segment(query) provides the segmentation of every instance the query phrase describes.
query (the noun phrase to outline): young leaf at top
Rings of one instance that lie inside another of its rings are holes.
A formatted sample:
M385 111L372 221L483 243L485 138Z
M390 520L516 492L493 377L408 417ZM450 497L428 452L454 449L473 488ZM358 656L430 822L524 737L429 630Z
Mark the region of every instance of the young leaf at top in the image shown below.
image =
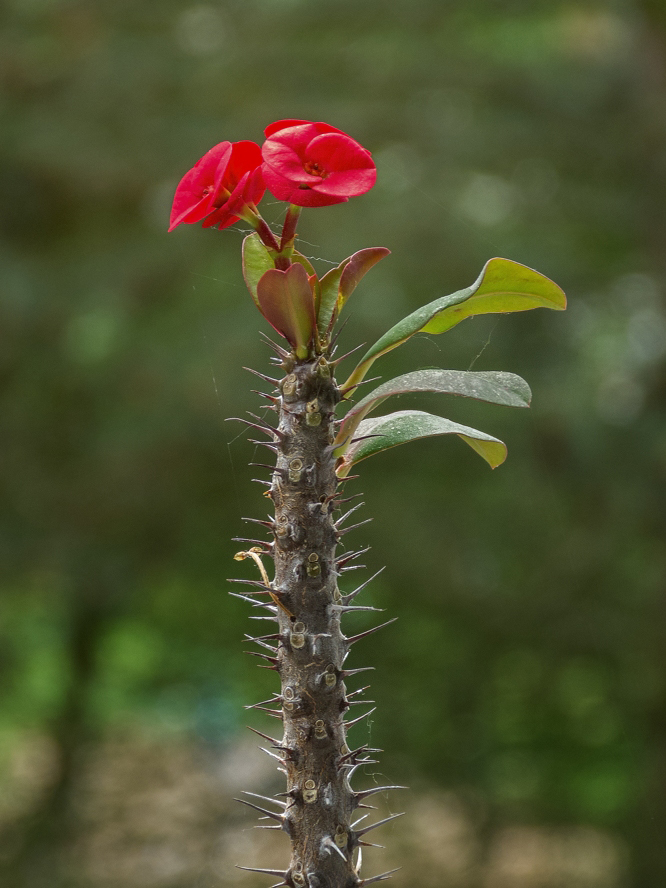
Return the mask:
M260 308L257 296L257 284L266 271L275 268L273 259L269 250L262 242L256 232L244 238L242 246L242 269L245 282L256 305Z
M302 265L306 270L313 294L315 315L316 317L321 296L320 282L317 276L316 272L309 259L299 252L294 249L291 256L292 262Z
M340 279L345 267L351 260L348 258L335 268L328 271L320 280L321 293L317 316L317 325L321 335L325 334L333 325L334 319L337 314L336 310L339 292Z
M457 395L511 407L528 407L531 400L531 392L527 383L515 374L503 372L475 372L437 369L424 369L405 374L390 380L379 386L348 411L343 420L333 445L336 449L335 456L341 456L349 444L357 428L366 416L390 396L416 392L432 392Z
M506 313L542 307L558 310L566 309L566 295L553 281L528 267L508 259L494 258L487 262L478 278L472 286L440 298L418 309L395 325L370 348L342 387L349 390L361 381L375 360L403 343L417 333L442 333L452 328L465 318L488 313Z
M285 271L273 268L266 271L257 284L257 297L260 310L269 323L294 347L297 357L302 358L307 357L309 344L312 338L315 326L314 301L311 287L306 269L300 263L294 263Z
M505 444L500 440L480 431L422 411L407 410L365 420L358 427L356 436L339 462L336 471L339 478L345 477L353 465L374 454L406 442L430 436L456 434L485 459L493 469L506 460L507 450Z
M323 333L333 327L340 312L360 281L375 264L391 252L387 248L377 247L361 250L346 259L336 268L331 270L322 279L322 296L318 316L318 329Z

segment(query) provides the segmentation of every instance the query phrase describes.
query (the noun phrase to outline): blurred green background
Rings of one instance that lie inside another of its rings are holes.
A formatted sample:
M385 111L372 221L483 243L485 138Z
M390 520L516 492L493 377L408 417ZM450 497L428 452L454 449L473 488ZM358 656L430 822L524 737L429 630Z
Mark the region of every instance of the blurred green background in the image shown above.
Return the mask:
M260 408L244 365L271 372L257 330L267 330L244 287L239 264L240 230L165 229L176 181L209 147L223 139L261 141L264 125L283 116L325 120L372 149L379 171L376 189L346 205L304 212L300 246L321 271L363 246L387 245L394 253L368 276L350 304L343 349L374 338L423 302L470 284L490 255L508 256L553 277L569 294L569 310L470 320L442 338L417 337L376 366L384 377L426 366L514 371L527 377L535 394L530 413L425 396L406 402L484 429L508 442L510 459L495 473L457 440L431 440L392 451L360 467L370 524L351 536L370 546L368 571L388 566L364 598L401 620L355 652L353 665L375 665L371 694L380 704L370 726L353 729L386 750L377 779L411 784L407 815L380 838L403 870L397 883L476 888L659 888L666 886L666 304L666 4L661 0L570 2L515 0L235 0L6 0L0 42L1 407L0 412L0 883L9 888L183 888L265 884L240 875L233 863L268 867L287 863L287 839L270 858L229 800L237 778L251 791L270 781L244 739L244 706L273 692L274 680L242 655L241 637L251 627L245 605L227 595L226 577L253 572L231 562L244 515L264 517L266 508L247 462L263 458L227 418ZM282 207L267 196L264 214L277 223ZM365 873L382 871L379 851Z

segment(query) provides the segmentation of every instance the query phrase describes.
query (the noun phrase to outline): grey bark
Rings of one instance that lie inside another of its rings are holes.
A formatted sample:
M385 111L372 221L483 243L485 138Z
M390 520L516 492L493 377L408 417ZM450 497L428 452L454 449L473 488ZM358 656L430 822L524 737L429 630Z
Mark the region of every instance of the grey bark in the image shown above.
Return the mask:
M264 810L291 837L292 853L288 870L262 870L282 877L285 884L299 888L353 888L389 875L362 880L358 874L356 849L365 844L362 837L368 828L356 830L352 827L353 814L368 793L356 793L350 785L351 774L362 763L371 761L367 746L351 752L347 745L345 715L350 706L344 680L350 673L343 668L354 638L345 638L339 621L351 597L342 598L337 584L336 547L341 533L333 519L338 486L332 449L336 405L341 397L329 363L323 358L287 364L288 375L280 382L278 399L279 423L275 433L277 461L268 493L275 505L274 542L266 549L274 557L275 571L266 607L278 623L278 632L262 639L278 643L267 662L280 674L281 690L273 714L282 719L284 728L283 740L275 747L287 780L286 805L278 814Z

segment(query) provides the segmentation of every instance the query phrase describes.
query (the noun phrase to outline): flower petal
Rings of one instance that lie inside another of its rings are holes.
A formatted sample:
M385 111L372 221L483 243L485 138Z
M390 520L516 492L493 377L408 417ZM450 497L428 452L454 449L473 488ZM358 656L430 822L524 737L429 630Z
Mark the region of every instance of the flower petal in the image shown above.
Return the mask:
M318 189L322 182L320 178L315 176L317 188L300 185L280 175L266 163L262 168L264 180L270 193L279 200L287 201L301 207L314 207L331 205L348 201L346 196L320 194Z
M318 133L334 132L338 133L342 133L342 131L325 123L321 122L315 123L310 121L297 119L285 119L273 123L267 127L264 132L266 138L268 139L278 131L297 126L309 124L317 128Z
M215 183L216 173L220 168L225 169L231 156L232 146L230 142L224 141L210 149L181 180L176 189L171 211L169 232L182 223L191 224L205 217L209 211L208 207L212 204L214 197L213 190ZM209 195L204 194L204 189L209 189Z

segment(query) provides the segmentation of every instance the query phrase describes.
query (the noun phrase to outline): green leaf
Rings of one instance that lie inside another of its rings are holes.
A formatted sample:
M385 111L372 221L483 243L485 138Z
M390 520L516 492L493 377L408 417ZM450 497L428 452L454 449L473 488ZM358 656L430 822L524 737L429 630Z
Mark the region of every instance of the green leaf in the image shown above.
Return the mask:
M493 469L505 461L507 450L503 442L483 432L425 412L408 410L366 420L359 425L356 438L339 462L336 471L339 478L345 477L353 465L370 456L409 441L432 436L456 434L485 459Z
M322 277L320 282L321 288L321 295L319 308L317 318L317 324L321 335L325 334L334 323L334 319L337 313L336 310L338 300L340 279L346 265L350 260L346 259L338 266L330 270Z
M242 266L244 279L255 303L260 308L257 296L257 284L266 271L274 268L274 262L270 252L262 242L257 233L253 233L245 238L242 245Z
M294 249L291 256L292 263L293 262L300 264L305 268L308 275L310 277L314 275L316 276L316 272L311 262L304 255Z
M383 383L347 412L333 444L337 449L335 456L341 455L360 423L388 397L415 392L432 392L457 395L506 406L519 407L528 407L531 400L531 392L527 383L518 375L502 372L476 372L434 369L424 369L405 374Z
M309 343L312 338L315 326L314 300L307 273L302 264L294 263L285 271L273 268L266 271L257 284L257 297L260 310L269 323L294 347L298 358L307 357Z
M419 332L432 333L446 332L467 317L489 313L506 313L542 307L559 310L566 309L566 297L562 290L548 278L525 266L507 259L495 258L487 262L479 277L471 287L440 298L420 308L396 324L369 349L343 386L345 390L356 385L362 380L375 360L400 345Z

